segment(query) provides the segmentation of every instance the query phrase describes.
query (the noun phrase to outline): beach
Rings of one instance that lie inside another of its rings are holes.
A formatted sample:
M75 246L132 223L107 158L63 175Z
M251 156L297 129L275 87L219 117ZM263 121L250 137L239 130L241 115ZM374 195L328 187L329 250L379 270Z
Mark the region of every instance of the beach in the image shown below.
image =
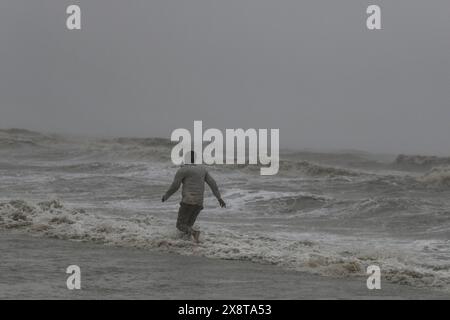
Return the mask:
M339 279L280 269L274 266L241 261L226 261L129 248L118 248L88 243L39 238L15 233L1 233L0 238L0 249L2 256L0 267L0 299L185 299L189 300L202 299L387 299L450 299L450 295L445 293L390 284L383 282L381 290L367 290L365 278L353 279ZM66 282L69 275L65 273L67 266L77 264L81 269L81 290L67 290Z

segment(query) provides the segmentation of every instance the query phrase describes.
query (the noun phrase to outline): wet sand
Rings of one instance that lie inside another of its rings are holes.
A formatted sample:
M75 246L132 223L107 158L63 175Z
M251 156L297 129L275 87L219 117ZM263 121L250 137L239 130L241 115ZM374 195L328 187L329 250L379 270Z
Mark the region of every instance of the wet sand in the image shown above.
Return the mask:
M297 272L284 270L274 266L257 264L249 262L218 260L137 249L109 247L97 244L38 238L25 235L1 232L0 239L0 299L450 299L450 294L435 291L425 290L382 282L382 290L367 290L365 278L337 279ZM64 272L69 265L78 265L81 269L81 290L68 290L66 284L68 275Z

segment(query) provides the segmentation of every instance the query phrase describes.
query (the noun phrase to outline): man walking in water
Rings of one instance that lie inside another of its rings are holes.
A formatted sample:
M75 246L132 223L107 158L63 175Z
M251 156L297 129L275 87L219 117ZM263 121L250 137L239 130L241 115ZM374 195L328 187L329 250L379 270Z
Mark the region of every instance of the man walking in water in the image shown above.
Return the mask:
M173 182L166 193L162 198L162 202L167 201L171 195L175 193L179 188L182 183L182 199L178 213L177 226L178 229L188 235L193 237L195 242L199 242L200 231L192 229L198 215L203 208L203 202L205 186L204 185L205 181L209 185L214 195L218 200L221 207L226 207L225 203L222 199L219 190L215 181L210 175L204 166L195 164L195 151L190 151L188 155L190 159L190 163L182 166L177 172Z

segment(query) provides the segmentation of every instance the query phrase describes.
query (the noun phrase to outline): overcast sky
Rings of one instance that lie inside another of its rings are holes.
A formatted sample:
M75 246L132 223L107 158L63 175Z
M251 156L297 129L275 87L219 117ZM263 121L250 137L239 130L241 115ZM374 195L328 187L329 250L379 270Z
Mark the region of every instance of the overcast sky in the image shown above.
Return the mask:
M38 130L96 135L157 136L168 137L175 128L193 129L193 120L203 120L205 127L223 128L280 128L281 146L304 148L360 149L369 151L450 154L450 0L370 0L126 0L39 0L1 0L0 6L0 128L17 127ZM382 31L368 31L365 25L368 4L379 4L382 9ZM82 11L82 31L66 30L66 6L79 3Z

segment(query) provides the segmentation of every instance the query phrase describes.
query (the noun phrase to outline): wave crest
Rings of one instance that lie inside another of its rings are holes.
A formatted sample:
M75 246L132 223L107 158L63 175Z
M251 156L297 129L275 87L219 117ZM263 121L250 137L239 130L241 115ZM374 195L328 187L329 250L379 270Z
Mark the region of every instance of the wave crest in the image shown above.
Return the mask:
M338 167L329 166L325 166L314 163L307 161L281 161L280 170L283 173L292 173L299 172L309 176L318 177L343 177L341 176L352 177L361 175L358 172Z
M450 157L427 156L423 155L399 155L394 161L393 165L396 169L411 170L428 170L434 167L445 166L450 166Z
M427 186L433 187L444 188L449 188L450 186L450 166L445 166L447 167L437 167L433 168L428 172L422 176L416 179L419 181L419 182Z

